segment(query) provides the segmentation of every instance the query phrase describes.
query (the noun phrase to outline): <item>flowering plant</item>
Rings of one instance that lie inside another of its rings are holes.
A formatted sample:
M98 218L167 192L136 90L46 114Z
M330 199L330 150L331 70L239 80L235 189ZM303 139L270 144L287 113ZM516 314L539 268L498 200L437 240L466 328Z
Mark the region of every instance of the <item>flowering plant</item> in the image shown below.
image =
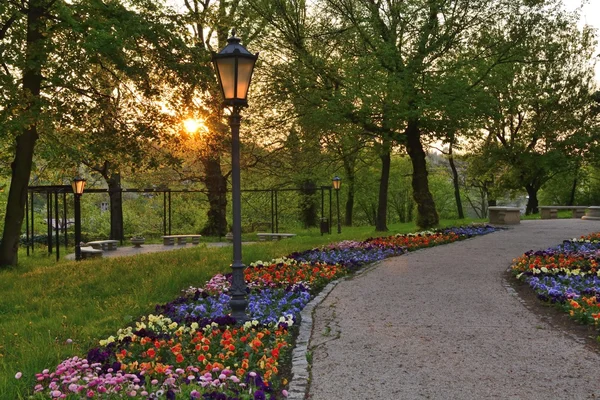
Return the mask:
M600 271L598 271L598 258L600 254L600 233L595 233L590 235L565 241L561 244L544 250L529 251L514 260L511 269L516 278L525 281L535 292L540 300L561 306L572 317L581 322L600 324Z
M284 388L288 381L279 376L280 360L290 351L293 333L291 329L297 324L300 312L314 295L329 282L345 275L363 265L388 257L402 254L410 250L449 242L480 234L492 232L494 228L458 228L412 235L399 235L362 241L345 241L266 262L260 261L251 264L244 272L248 290L248 302L247 313L251 320L240 326L230 315L230 300L231 274L216 274L204 286L185 289L180 297L167 304L156 306L156 313L142 317L134 325L118 330L116 334L99 341L99 346L90 350L85 358L74 357L64 361L52 372L47 369L36 375L37 383L34 389L34 398L118 398L173 399L177 398L198 399L276 399L287 394Z

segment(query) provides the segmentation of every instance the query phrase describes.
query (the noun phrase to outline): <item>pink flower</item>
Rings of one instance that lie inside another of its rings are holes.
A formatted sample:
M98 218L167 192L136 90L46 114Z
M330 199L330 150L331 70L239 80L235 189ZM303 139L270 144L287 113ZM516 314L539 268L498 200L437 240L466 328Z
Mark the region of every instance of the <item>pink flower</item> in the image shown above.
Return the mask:
M20 379L22 376L22 371L21 373L20 371L15 374L15 379Z
M283 389L285 390L282 390L282 393L283 397L287 398L289 394L287 390Z

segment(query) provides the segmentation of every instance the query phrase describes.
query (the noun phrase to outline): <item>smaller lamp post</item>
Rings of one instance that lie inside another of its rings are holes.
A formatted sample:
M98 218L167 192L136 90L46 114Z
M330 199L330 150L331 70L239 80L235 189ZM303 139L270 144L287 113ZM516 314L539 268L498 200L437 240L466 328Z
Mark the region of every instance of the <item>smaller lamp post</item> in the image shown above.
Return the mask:
M77 176L72 183L72 187L74 195L74 202L75 224L75 259L80 262L81 259L81 214L80 199L83 193L85 186L86 180Z
M337 214L337 222L338 234L342 233L341 232L340 210L339 201L339 192L341 185L341 178L337 176L336 175L333 179L333 187L335 190L336 194Z

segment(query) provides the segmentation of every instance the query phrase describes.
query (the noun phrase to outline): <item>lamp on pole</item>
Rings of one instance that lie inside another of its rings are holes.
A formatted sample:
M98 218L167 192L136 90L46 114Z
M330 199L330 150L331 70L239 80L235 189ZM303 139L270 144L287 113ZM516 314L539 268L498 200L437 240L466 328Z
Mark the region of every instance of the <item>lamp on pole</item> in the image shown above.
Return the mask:
M247 319L246 313L247 297L244 273L245 267L242 262L241 231L241 205L240 170L240 154L239 129L241 120L240 111L242 107L248 106L247 95L258 54L251 54L245 47L240 44L240 38L235 36L235 30L232 30L232 36L227 40L227 44L219 53L213 54L212 61L216 71L219 83L224 100L224 106L231 107L231 113L229 117L229 123L232 133L232 168L231 172L232 182L232 200L233 222L232 230L233 240L233 254L231 296L230 304L233 317L240 323L244 323Z
M72 187L74 195L74 203L75 225L75 257L76 261L81 261L81 213L80 200L84 190L86 182L85 179L79 177L75 177L72 183Z
M339 201L339 192L341 185L341 178L337 176L335 176L332 181L336 194L337 214L337 224L338 234L342 233L341 232L340 210Z

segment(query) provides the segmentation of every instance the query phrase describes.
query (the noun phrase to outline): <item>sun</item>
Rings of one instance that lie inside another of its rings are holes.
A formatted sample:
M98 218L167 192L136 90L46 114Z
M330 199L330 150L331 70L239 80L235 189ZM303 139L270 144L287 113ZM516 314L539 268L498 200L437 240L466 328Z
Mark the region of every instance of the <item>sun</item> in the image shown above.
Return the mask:
M202 130L206 130L207 129L205 123L204 125L204 121L193 118L189 118L185 120L184 119L183 124L185 129L189 134L195 133L202 129Z

